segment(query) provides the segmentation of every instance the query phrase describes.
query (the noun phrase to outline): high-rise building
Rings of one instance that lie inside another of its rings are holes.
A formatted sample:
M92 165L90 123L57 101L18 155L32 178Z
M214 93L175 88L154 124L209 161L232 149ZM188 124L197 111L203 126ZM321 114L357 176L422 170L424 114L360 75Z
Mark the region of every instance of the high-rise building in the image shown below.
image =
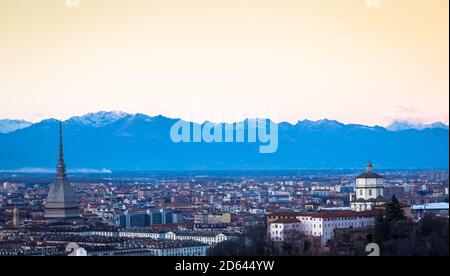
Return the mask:
M169 209L160 209L160 210L155 212L155 211L149 213L151 218L151 225L160 225L178 223L178 219L174 213Z
M172 212L172 210L168 209L161 209L156 211L147 210L146 212L128 212L121 214L115 216L115 222L116 226L123 228L144 228L149 226L156 225L174 224L182 222L182 214Z
M144 228L150 226L150 216L144 212L128 213L121 214L116 217L116 224L117 226L125 229L130 228Z
M369 161L366 167L366 172L361 174L356 178L355 193L352 197L350 207L351 205L351 210L359 212L360 211L372 210L374 206L383 204L387 202L386 198L384 197L383 190L383 177L377 173L373 172L373 167L371 162Z
M62 124L60 123L59 127L60 131L59 136L59 156L56 179L54 183L50 185L50 188L45 206L45 211L44 215L47 220L51 222L68 221L72 221L80 219L80 213L77 199L75 191L68 181L66 172L66 168L64 160L63 149Z

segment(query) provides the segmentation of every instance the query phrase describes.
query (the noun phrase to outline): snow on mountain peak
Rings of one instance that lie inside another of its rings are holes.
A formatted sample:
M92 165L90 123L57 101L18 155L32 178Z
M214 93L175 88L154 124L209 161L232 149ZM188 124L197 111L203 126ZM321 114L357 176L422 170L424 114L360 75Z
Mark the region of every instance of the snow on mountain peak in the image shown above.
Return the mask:
M441 122L438 122L427 124L416 122L404 120L399 120L393 122L385 128L391 131L398 131L414 129L416 130L433 129L441 128L444 129L449 129L449 126Z
M0 133L10 133L20 129L22 129L30 126L32 123L22 120L0 120Z
M82 116L73 117L67 121L82 124L88 126L96 127L100 127L108 125L113 123L122 118L129 116L129 114L124 112L119 111L115 111L111 112L100 111L100 112L93 113L89 113Z

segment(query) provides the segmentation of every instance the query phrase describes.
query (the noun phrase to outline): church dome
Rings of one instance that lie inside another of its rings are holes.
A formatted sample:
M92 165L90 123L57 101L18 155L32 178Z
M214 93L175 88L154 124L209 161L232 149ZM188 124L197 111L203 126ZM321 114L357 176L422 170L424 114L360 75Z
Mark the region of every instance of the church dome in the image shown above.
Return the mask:
M382 176L378 174L373 172L373 166L371 162L372 161L369 161L366 167L366 172L359 175L357 178L383 178Z

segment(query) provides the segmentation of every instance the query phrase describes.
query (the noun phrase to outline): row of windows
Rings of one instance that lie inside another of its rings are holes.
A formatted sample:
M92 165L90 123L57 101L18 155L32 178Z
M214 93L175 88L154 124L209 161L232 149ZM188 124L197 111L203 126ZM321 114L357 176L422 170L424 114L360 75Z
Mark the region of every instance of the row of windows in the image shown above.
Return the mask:
M307 235L314 235L318 234L316 235L320 234L320 232L306 231L298 231L301 233ZM284 233L281 230L280 232L276 231L272 231L272 236L280 235Z
M372 196L373 195L373 191L374 190L370 189L368 191L369 196ZM363 196L363 191L361 188L359 191L360 196Z
M292 224L290 225L285 225L284 229L285 228L298 228L301 226L298 224ZM274 224L273 223L272 228L284 228L280 226L282 225L277 224ZM278 227L279 226L281 227Z
M357 227L358 225L358 223L356 222L342 222L344 223L329 224L325 224L325 227L334 227L332 226L339 227ZM359 225L363 227L365 226L363 225L368 225L368 223L360 222Z
M352 221L354 222L344 222L330 223L326 223L325 222L324 227L334 227L332 226L339 227L347 227L345 226L352 227L350 226L356 227L358 224L358 222ZM295 224L290 227L286 227L283 229L291 229L300 228L300 226L299 224ZM320 224L312 224L313 228L322 228L322 224L318 223ZM272 228L276 229L280 228L281 230L282 226L278 227L280 225L274 224ZM364 227L364 222L361 221L359 224L363 225ZM343 220L351 220L347 218L346 218Z

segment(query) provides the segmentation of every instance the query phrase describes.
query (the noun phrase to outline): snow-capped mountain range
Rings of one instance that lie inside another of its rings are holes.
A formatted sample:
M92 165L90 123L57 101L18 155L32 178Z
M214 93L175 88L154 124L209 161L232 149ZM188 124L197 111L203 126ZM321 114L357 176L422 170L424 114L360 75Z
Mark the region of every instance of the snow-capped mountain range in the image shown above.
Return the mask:
M100 112L90 113L80 116L75 116L65 121L65 124L86 126L91 127L101 127L106 126L124 118L129 118L139 116L148 121L152 120L154 117L149 116L142 114L131 114L120 111L113 111L109 112L101 111ZM435 129L439 128L444 129L449 129L449 126L441 122L436 122L428 124L405 120L396 120L384 128L390 131L400 131L414 129L418 130L431 129ZM20 129L26 128L34 124L24 120L12 120L6 119L4 120L0 119L0 133L10 133ZM332 120L325 119L316 121L306 120L298 121L297 125L308 126L315 126L319 125L324 126L326 125L331 126L344 126L345 124ZM47 119L42 121L54 120L56 119ZM364 125L357 125L362 127ZM162 117L161 115L156 117Z
M373 160L377 168L448 168L449 132L448 127L440 123L424 126L396 124L390 130L380 126L369 126L354 124L345 124L332 120L311 121L306 119L293 124L286 122L278 123L278 149L274 154L261 155L258 150L258 144L250 143L173 143L170 137L171 126L179 120L160 116L148 116L144 114L129 114L121 112L98 112L68 119L63 123L65 154L69 169L90 168L101 171L105 168L112 170L220 170L241 169L258 170L289 169L357 168L365 165L369 157ZM7 133L0 133L0 170L19 170L25 168L53 168L57 159L59 121L55 119L48 119L31 125L23 122L7 125ZM248 120L244 120L245 127L249 127Z
M449 129L449 126L441 122L437 122L428 124L424 124L419 122L408 121L402 120L397 120L399 121L395 121L386 127L388 130L393 131L399 131L413 129L419 130L428 129L437 129L435 128Z
M87 126L98 127L102 127L110 124L116 122L116 121L125 117L130 116L130 114L124 112L118 111L114 111L110 112L100 111L101 112L93 113L89 113L85 115L81 116L77 116L73 117L66 121L66 123L73 124L78 124Z
M33 123L22 120L11 120L5 119L7 120L0 120L0 133L8 133L16 131L16 130L25 128L31 126L32 124Z

